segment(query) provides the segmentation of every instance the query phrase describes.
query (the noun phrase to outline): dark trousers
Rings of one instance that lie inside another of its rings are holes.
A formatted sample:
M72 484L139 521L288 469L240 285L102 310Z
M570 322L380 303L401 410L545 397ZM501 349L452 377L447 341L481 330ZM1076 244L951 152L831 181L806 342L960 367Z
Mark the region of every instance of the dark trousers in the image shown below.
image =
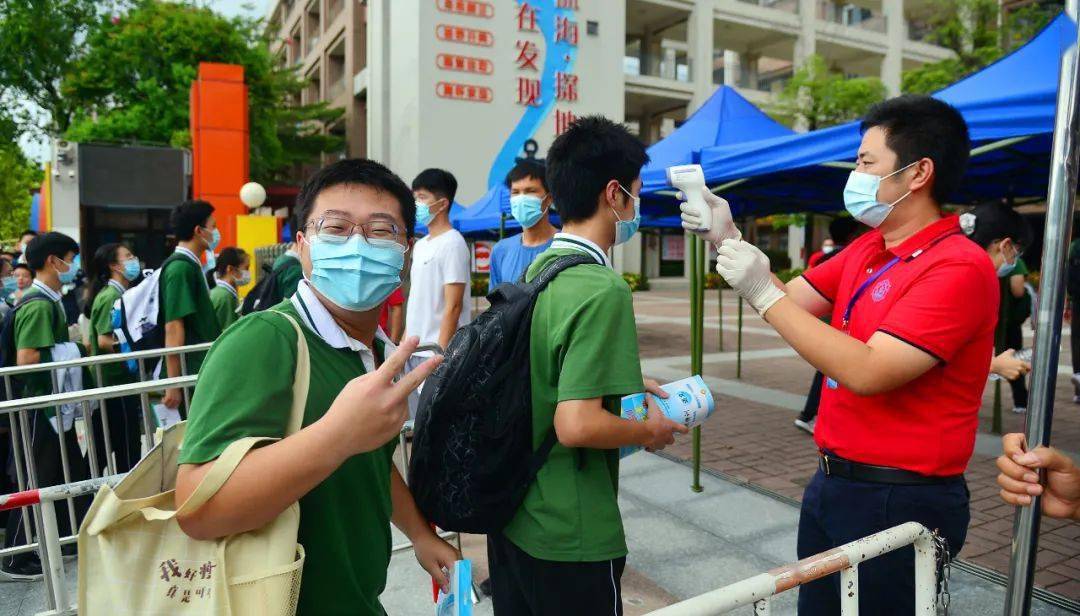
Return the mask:
M1005 334L1005 348L1019 351L1024 348L1024 343L1022 329L1022 323L1018 323L1010 321L1006 323ZM1009 382L1015 407L1028 407L1028 390L1026 384L1026 377L1022 375L1014 380Z
M937 532L947 540L950 553L955 557L965 541L969 518L969 493L962 479L943 484L919 486L900 486L850 480L825 474L819 470L805 490L801 509L797 545L798 558L802 559L906 522L915 521ZM906 616L914 615L914 549L909 546L864 562L859 567L859 613L864 614ZM840 575L832 575L800 587L797 612L802 616L839 615Z
M137 395L103 401L107 413L109 428L109 444L115 458L117 473L126 473L139 461L141 452L141 439L143 427L141 402ZM102 467L98 473L103 473L107 463L107 455L105 433L101 410L94 413L94 433L98 464Z
M621 616L623 612L621 594L621 578L625 565L625 557L612 560L595 562L564 562L540 560L529 555L499 533L487 537L488 554L494 612L496 616Z
M42 410L28 411L32 417L28 418L30 426L30 456L35 465L38 488L65 484L63 472L59 438ZM75 428L63 433L69 469L69 477L72 482L89 479L89 468L79 449ZM22 522L24 517L17 511L13 511L8 519L4 548L27 544L26 529ZM54 504L60 537L64 537L73 534L67 501L59 501ZM80 523L92 501L92 495L74 499L76 526ZM36 552L19 554L2 560L6 567L26 559L36 558Z
M806 422L812 421L817 415L820 402L824 377L822 373L818 371L814 375L806 402L803 411L799 414L799 419Z

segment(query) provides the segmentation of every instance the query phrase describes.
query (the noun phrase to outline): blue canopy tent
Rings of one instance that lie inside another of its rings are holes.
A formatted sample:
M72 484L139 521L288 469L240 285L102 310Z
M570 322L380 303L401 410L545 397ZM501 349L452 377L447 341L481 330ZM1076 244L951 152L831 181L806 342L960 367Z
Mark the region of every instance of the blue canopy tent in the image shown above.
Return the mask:
M467 209L456 201L451 204L449 217L452 226L456 229L463 232L460 226L461 220L465 215ZM415 226L415 234L418 236L425 236L429 232L426 226L417 222Z
M743 97L734 89L728 86L722 86L693 114L672 133L649 148L650 161L642 170L642 195L649 195L668 187L666 173L668 166L696 163L701 150L709 147L730 145L795 134L792 130L775 121Z
M968 122L973 148L972 159L962 187L952 200L963 204L1005 196L1037 197L1045 194L1061 53L1076 40L1076 26L1062 14L1025 45L978 72L933 95L955 106ZM834 211L842 208L842 190L860 142L859 121L813 132L708 148L701 152L700 161L708 181L732 200L736 214L750 211L761 214L783 211Z
M498 231L502 222L502 216L506 214L506 228L520 228L509 214L509 191L504 184L498 184L492 188L477 201L464 209L456 227L463 234Z

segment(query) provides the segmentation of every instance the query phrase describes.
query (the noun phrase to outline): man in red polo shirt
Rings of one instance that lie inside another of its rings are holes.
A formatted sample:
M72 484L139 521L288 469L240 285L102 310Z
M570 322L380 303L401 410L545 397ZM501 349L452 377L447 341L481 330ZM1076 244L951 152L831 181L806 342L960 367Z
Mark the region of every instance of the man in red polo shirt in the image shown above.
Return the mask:
M874 106L864 118L857 165L844 190L845 207L856 219L873 228L838 255L784 286L770 273L768 257L738 237L724 200L710 199L714 224L705 237L720 244L717 270L802 357L826 376L814 438L821 453L819 469L804 492L799 526L798 553L800 559L908 521L920 522L946 539L953 556L962 548L969 520L969 496L963 475L974 446L978 413L990 364L999 297L997 276L986 252L962 235L956 216L944 216L940 206L959 186L971 148L965 121L953 107L929 97L904 96ZM860 567L860 611L869 615L914 613L913 550L908 548L869 561ZM839 614L839 577L831 577L801 587L799 614ZM684 205L684 227L696 229L700 218ZM816 318L831 313L831 326Z

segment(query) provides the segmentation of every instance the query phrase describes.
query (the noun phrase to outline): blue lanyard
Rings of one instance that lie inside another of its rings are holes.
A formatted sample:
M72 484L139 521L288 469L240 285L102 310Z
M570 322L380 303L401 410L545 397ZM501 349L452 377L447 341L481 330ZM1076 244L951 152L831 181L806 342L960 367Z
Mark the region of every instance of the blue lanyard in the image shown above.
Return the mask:
M902 259L898 256L895 257L871 276L859 286L851 297L848 303L843 316L842 326L846 330L850 320L854 305L865 291L869 287L890 269Z

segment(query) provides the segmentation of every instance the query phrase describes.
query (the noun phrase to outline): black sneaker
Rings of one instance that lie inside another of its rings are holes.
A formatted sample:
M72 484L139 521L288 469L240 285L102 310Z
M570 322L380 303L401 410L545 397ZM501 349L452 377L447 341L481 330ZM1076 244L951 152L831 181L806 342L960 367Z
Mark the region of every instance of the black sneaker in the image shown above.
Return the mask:
M0 579L4 579L8 581L36 581L44 578L40 561L36 553L32 553L28 555L22 555L7 559L0 567Z

